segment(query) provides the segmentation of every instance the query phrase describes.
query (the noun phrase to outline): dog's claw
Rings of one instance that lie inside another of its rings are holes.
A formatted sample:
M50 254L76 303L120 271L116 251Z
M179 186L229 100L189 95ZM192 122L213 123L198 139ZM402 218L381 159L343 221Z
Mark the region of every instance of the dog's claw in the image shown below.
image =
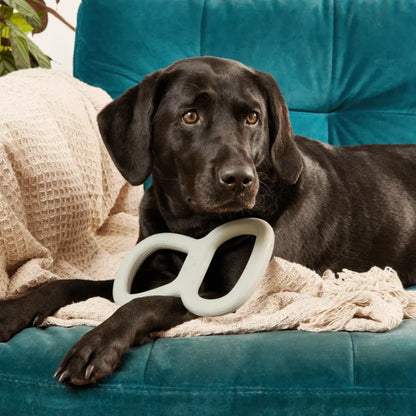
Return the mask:
M32 326L35 327L36 327L41 324L41 320L39 315L36 315L34 319L33 318Z
M68 378L69 374L69 372L67 371L65 371L59 376L58 381L62 383Z
M62 368L60 365L54 374L53 377L56 378L58 377L62 370Z
M85 377L86 379L90 379L93 372L95 368L96 367L92 364L90 364L86 369L85 373Z

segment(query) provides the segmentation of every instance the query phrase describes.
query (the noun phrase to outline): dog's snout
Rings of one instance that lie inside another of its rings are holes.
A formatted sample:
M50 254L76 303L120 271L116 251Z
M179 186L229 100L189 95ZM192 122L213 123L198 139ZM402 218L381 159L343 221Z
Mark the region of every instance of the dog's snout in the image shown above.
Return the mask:
M252 168L248 166L228 166L220 170L219 174L219 178L220 184L227 188L231 190L238 189L243 189L248 187L254 182L255 176Z

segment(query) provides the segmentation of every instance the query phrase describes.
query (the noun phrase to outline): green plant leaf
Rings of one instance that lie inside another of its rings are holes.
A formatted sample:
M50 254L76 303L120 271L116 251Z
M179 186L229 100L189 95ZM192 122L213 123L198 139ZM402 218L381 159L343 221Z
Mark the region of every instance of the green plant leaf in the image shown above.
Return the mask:
M12 32L18 37L24 39L27 45L29 54L39 66L46 68L50 68L51 67L50 63L51 59L43 53L39 47L25 35L21 32L19 28L9 21L5 22L9 25L10 31L10 35ZM32 67L35 66L32 61Z
M15 65L13 57L11 53L12 52L7 51L5 52L0 52L0 76L2 76L14 71L17 69Z
M45 0L26 0L30 6L34 9L40 18L42 22L42 26L39 28L34 29L33 33L39 33L43 32L46 28L48 24L48 20L49 20L47 11L46 10L47 7L45 3Z
M39 28L42 26L42 22L40 18L34 9L24 0L3 0L7 5L19 11L22 16L26 19L29 24L35 28Z
M39 65L40 66L44 68L51 68L51 59L41 51L41 49L33 42L29 39L27 39L28 41L28 47L30 55L31 55Z
M9 27L2 23L0 23L0 52L6 51L10 50L10 47L7 42L9 39Z
M11 51L17 68L20 69L30 68L31 67L28 44L26 36L13 24L8 21L10 29L9 38L11 45Z
M30 25L20 13L14 13L9 20L10 21L14 23L25 35L33 31L34 27Z
M0 15L3 16L4 19L9 19L13 14L13 8L5 5L1 5L3 6L0 6Z

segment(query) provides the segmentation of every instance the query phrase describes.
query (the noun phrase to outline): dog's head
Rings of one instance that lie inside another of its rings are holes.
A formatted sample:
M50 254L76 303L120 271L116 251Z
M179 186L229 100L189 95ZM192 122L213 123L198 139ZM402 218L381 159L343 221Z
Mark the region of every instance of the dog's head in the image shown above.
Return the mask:
M251 69L237 62L218 58L204 57L183 60L148 76L138 85L129 90L102 110L98 116L99 127L104 141L116 165L125 178L133 185L142 184L152 172L154 184L165 184L175 198L179 198L195 212L232 212L254 208L259 187L258 169L264 162L270 162L280 181L285 184L295 184L302 170L302 160L294 141L287 108L275 80L268 74Z

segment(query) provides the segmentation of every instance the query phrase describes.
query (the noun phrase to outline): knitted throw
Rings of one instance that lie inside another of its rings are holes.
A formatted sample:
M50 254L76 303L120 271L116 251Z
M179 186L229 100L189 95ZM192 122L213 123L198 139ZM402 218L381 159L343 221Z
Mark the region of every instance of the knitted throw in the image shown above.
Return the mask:
M137 240L138 232L138 208L141 189L129 186L116 169L102 142L96 121L97 112L112 99L104 91L87 85L63 73L42 69L33 69L15 72L0 78L1 103L0 120L0 299L24 294L32 288L48 281L59 279L111 279L121 259Z

